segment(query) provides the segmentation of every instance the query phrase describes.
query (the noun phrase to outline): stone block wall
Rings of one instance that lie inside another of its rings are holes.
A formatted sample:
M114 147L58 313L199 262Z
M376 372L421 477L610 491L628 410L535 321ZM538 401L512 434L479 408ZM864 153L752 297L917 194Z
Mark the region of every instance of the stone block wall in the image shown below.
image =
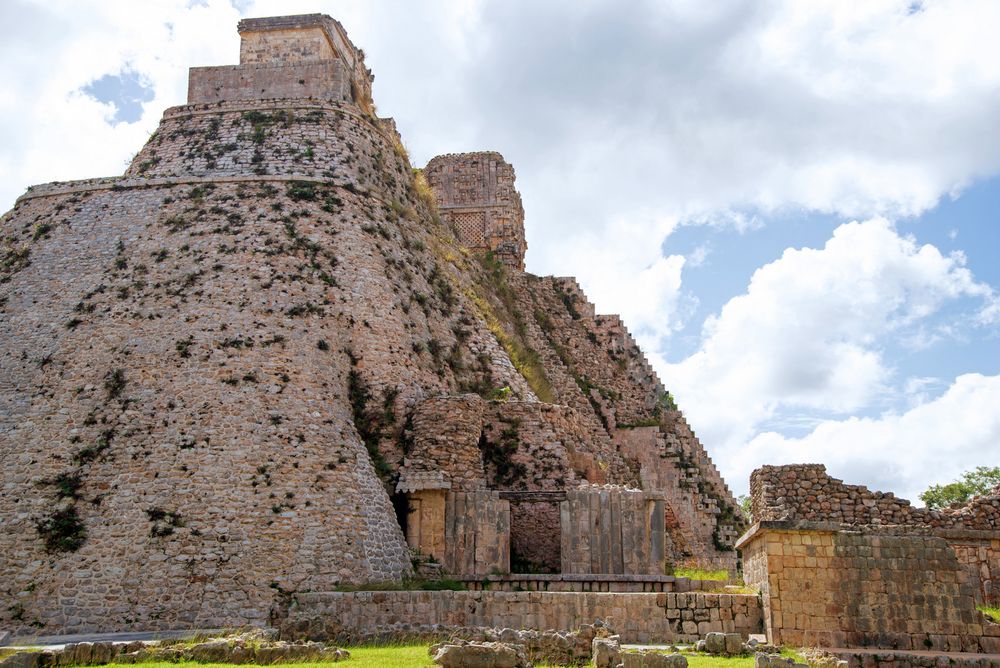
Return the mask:
M897 498L893 494L870 490L862 486L848 485L828 475L823 465L764 466L751 475L752 512L755 520L797 520L834 522L842 525L862 528L885 526L904 528L914 533L938 536L947 541L975 587L977 602L995 605L1000 601L998 586L1000 579L1000 491L973 499L967 505L937 510L915 508L906 500Z
M761 632L761 614L758 597L753 596L698 593L579 593L557 592L431 592L399 591L393 592L320 593L299 594L284 617L273 620L285 638L306 637L315 639L342 641L395 633L447 633L449 629L480 627L571 631L599 619L606 621L620 634L624 642L639 643L691 642L711 631L736 632L745 636Z
M888 528L863 532L842 530L836 525L804 522L763 522L741 539L747 584L761 588L766 631L771 642L801 646L838 647L887 647L900 649L958 651L997 651L1000 629L975 609L974 589L947 541L939 537L909 534Z
M757 523L737 544L743 553L745 581L762 589L766 629L773 642L852 647L870 646L920 650L989 651L1000 650L1000 625L992 624L974 606L992 600L1000 534L996 527L998 496L976 498L964 507L937 511L911 507L907 501L830 478L820 464L759 468L751 477L753 513Z
M411 445L403 460L397 491L404 493L420 489L439 488L457 491L469 491L487 489L486 480L479 443L483 431L487 404L480 396L470 395L432 397L421 402L412 414Z
M562 535L562 574L609 574L664 575L666 570L665 503L662 495L607 486L596 487L586 486L567 492L567 499L560 504Z
M241 37L240 64L235 66L192 68L189 74L188 104L198 104L222 101L291 98L315 98L354 102L367 111L371 110L371 74L364 65L363 53L351 43L340 23L325 14L302 15L241 20L237 28Z
M497 152L477 152L439 156L432 159L424 170L427 180L437 195L438 207L443 219L454 227L461 242L470 249L483 252L492 251L499 260L516 270L524 271L524 256L527 247L524 231L524 213L520 196L514 186L515 177L514 168Z
M412 551L441 563L445 555L445 533L446 491L442 489L423 489L409 493L406 498L406 516L405 532L408 545Z
M851 525L892 525L913 527L942 528L1000 531L1000 488L989 495L976 498L964 506L937 510L913 507L908 500L896 498L891 492L870 491L864 486L848 485L828 475L823 464L803 464L782 466L765 466L755 470L751 476L751 500L753 517L756 521L777 520L800 520L838 522Z
M353 102L350 74L341 60L329 60L317 62L305 62L288 65L265 64L190 68L187 103L193 105L226 101L301 98Z

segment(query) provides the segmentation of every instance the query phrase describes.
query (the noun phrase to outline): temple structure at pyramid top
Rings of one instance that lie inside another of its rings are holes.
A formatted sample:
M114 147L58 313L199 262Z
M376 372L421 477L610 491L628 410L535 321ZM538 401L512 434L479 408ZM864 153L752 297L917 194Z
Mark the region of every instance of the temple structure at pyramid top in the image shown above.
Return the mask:
M337 20L321 13L291 16L245 19L237 24L241 40L239 66L191 67L189 77L188 104L196 104L240 100L260 100L282 98L313 98L325 100L350 101L365 106L371 99L372 74L364 64L364 53L351 43L343 27Z

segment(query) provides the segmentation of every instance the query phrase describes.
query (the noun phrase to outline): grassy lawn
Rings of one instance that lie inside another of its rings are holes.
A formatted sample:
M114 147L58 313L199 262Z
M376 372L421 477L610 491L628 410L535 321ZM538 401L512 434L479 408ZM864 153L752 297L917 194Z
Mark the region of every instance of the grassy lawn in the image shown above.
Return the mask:
M434 666L427 652L429 645L424 644L411 645L351 647L346 648L351 654L350 660L334 663L304 663L282 664L294 668L430 668ZM752 668L755 660L751 657L726 658L686 654L690 668ZM179 668L177 663L160 662L139 664L144 668ZM233 668L232 664L200 664L188 663L184 665L194 668ZM557 668L538 664L535 668Z

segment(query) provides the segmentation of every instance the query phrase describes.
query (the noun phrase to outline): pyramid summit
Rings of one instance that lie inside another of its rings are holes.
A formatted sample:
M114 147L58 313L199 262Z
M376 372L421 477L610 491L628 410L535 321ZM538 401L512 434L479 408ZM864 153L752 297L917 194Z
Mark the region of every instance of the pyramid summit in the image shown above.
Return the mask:
M495 151L440 156L414 171L392 120L374 115L371 73L339 22L322 14L241 20L240 65L191 69L187 104L166 110L158 128L122 176L33 186L0 221L0 591L17 605L0 606L0 626L19 632L67 633L132 629L216 628L272 623L294 597L440 571L473 587L492 573L561 583L646 583L647 591L668 591L674 566L698 564L735 571L734 541L746 524L716 467L618 316L598 314L574 278L535 276L525 271L525 215L512 167Z

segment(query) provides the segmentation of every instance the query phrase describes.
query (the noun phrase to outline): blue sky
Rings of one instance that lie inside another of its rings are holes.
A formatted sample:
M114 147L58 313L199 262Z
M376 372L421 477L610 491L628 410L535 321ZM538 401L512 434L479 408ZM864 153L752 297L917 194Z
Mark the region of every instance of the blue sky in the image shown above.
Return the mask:
M155 128L164 109L185 101L187 67L237 63L239 17L325 11L341 21L376 75L374 93L381 115L394 117L416 166L443 152L499 150L514 165L526 208L529 272L577 276L600 312L622 315L735 491L744 492L752 468L764 464L823 461L839 477L913 498L931 483L948 482L975 465L1000 465L1000 48L1000 4L992 0L869 0L865 3L783 0L655 1L531 0L261 0L61 1L13 0L0 4L2 24L23 26L0 43L0 57L12 64L0 98L0 203L5 209L31 183L119 174Z

